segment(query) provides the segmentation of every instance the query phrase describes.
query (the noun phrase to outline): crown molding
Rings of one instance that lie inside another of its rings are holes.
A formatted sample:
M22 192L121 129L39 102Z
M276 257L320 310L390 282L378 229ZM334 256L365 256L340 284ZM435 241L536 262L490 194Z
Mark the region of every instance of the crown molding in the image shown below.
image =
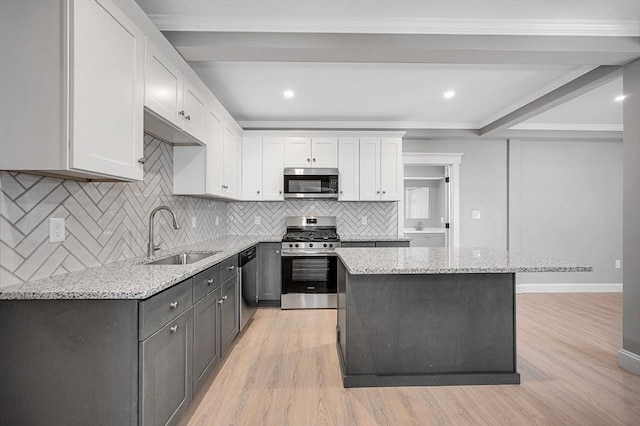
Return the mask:
M485 35L594 36L640 37L640 20L633 20L535 19L440 19L416 17L390 18L357 18L317 17L311 18L299 17L291 18L237 17L204 15L200 16L188 15L150 14L149 17L160 31L195 31L240 32L317 33L414 34Z
M412 129L468 129L478 127L476 123L450 122L415 122L393 121L240 121L239 119L238 123L244 130L275 129L298 129L303 130L326 129L363 129L376 130L399 129L403 130Z
M601 124L569 123L520 123L509 128L509 130L538 130L561 131L585 131L594 132L598 131L609 132L623 132L623 124Z

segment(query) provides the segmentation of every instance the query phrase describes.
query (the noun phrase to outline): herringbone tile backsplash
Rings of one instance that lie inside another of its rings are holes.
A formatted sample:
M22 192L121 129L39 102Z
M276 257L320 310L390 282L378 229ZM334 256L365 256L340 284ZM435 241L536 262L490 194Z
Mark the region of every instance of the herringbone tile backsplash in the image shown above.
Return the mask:
M181 230L172 230L166 211L156 215L155 241L161 243L163 249L185 245L227 234L238 235L247 234L280 235L285 233L285 217L303 215L335 215L338 219L338 232L342 234L383 235L395 235L397 231L397 203L391 202L372 203L313 201L263 202L226 202L190 197L173 196L172 191L172 146L145 135L144 153L146 158L144 181L136 183L104 183L74 181L14 172L0 171L0 288L6 286L97 266L146 254L146 244L148 240L148 220L151 210L160 205L168 205L175 211ZM59 243L49 243L48 238L48 218L66 218L66 241ZM361 225L362 216L367 216L368 225ZM197 217L197 226L192 228L192 217ZM255 225L255 216L260 216L261 224Z
M233 202L229 204L228 213L228 233L240 235L245 234L270 235L285 234L285 220L287 216L303 216L307 215L326 216L336 216L338 233L342 235L386 235L393 236L397 235L397 202L349 202L292 200L284 202ZM362 217L367 217L367 225L362 225ZM260 217L260 225L255 224L255 217Z
M148 237L148 220L151 210L160 205L168 205L175 211L181 230L173 231L166 211L156 214L155 239L164 248L171 248L223 235L226 231L227 203L198 198L173 196L172 191L172 147L145 135L144 154L146 158L144 181L137 183L97 183L66 180L20 173L0 172L0 287L83 269L145 254ZM48 221L50 217L66 218L66 240L61 243L49 243L48 238ZM193 216L197 217L197 227L191 228Z

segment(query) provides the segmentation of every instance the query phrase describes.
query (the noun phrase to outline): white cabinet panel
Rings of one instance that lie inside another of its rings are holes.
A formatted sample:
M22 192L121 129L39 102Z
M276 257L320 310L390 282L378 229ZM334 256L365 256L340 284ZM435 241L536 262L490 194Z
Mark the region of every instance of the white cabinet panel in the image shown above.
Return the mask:
M164 58L153 44L146 42L146 48L145 71L145 106L154 111L165 119L170 123L178 128L182 128L182 116L177 114L181 110L183 103L183 80L181 74L171 62Z
M262 200L263 196L262 191L263 183L262 179L263 159L263 151L262 138L256 137L242 138L242 200L255 201Z
M285 140L285 167L312 167L311 158L311 138L293 137L287 137Z
M240 198L241 192L241 139L225 125L223 141L223 156L224 160L223 169L223 180L224 194L230 198Z
M339 160L338 164L339 170L339 201L355 201L359 200L360 194L359 181L360 176L359 165L360 159L359 138L339 138Z
M401 139L389 138L382 138L381 143L380 189L381 190L380 199L388 201L396 201L402 199L401 195L403 179L402 160L402 152Z
M0 40L2 59L0 134L0 169L51 173L67 177L94 178L108 178L120 180L143 180L143 166L139 161L143 154L144 35L111 0L73 1L65 2L2 2L2 20Z
M204 127L205 103L204 99L188 82L184 81L183 104L183 110L181 113L183 120L183 130L187 132L192 136L200 141L204 141L205 128Z
M312 167L333 168L338 168L338 138L312 138L311 145L311 149Z
M380 199L380 138L360 138L360 200L367 201L376 200Z
M206 173L206 189L208 194L215 195L222 195L224 189L223 186L223 167L224 163L223 152L224 146L223 142L224 134L224 126L223 121L212 111L210 110L205 113L206 149L206 163L205 167Z
M278 201L283 201L283 172L284 166L285 144L284 138L280 137L265 137L263 140L263 161L262 170L263 200Z

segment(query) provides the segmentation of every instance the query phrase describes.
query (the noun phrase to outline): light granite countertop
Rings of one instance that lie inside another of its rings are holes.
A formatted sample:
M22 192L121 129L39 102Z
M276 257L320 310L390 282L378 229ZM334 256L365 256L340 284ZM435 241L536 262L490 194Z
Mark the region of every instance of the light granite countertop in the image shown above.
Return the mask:
M509 273L532 272L586 272L593 271L592 266L586 266L559 260L545 259L486 248L438 248L337 248L336 252L349 273L354 275L381 274L443 274L466 273Z
M339 233L340 239L341 242L360 241L410 241L411 238L401 236L393 235L361 235L363 234L355 235L344 235Z
M134 258L76 272L54 276L50 278L18 284L0 289L0 300L73 299L145 299L210 267L260 242L281 242L281 236L272 236L257 235L253 236L228 236L161 251L150 260L159 259L184 251L195 252L218 251L218 253L197 262L187 265L145 265L150 259L145 256Z

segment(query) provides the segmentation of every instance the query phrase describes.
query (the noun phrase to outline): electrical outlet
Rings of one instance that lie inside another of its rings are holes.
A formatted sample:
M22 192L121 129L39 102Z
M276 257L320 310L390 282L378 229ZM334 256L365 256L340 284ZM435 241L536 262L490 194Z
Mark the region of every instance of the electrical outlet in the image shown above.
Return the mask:
M481 254L480 250L472 250L472 257L475 258L481 258Z
M440 223L445 223L445 218L443 217L440 218Z
M49 218L49 242L61 242L65 240L65 218Z
M620 269L621 267L621 260L615 260L615 267L616 269Z
M254 220L254 224L257 225L261 225L261 217L259 216L255 216Z
M472 211L472 219L480 219L481 215L480 211Z
M366 216L363 216L361 219L361 224L363 225L367 225L368 221Z
M192 218L191 225L192 228L196 228L197 224L197 217L193 216Z
M218 226L219 224L219 218L217 215L215 218L215 225Z

